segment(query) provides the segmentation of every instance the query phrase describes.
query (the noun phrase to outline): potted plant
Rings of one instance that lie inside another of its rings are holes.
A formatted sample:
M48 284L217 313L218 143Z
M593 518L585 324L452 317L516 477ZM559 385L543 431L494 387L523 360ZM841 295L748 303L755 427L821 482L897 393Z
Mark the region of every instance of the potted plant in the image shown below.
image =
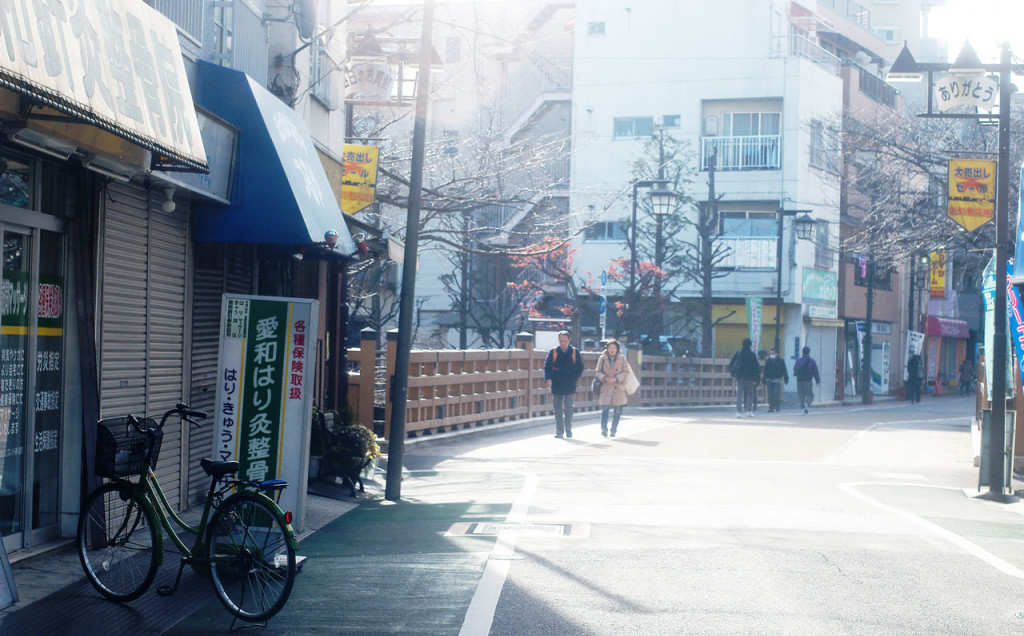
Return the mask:
M354 497L356 484L363 490L362 479L372 474L381 455L380 448L375 434L364 426L355 422L353 414L350 409L345 409L331 418L331 424L324 427L325 446L324 455L324 472L335 477L341 477L350 488Z

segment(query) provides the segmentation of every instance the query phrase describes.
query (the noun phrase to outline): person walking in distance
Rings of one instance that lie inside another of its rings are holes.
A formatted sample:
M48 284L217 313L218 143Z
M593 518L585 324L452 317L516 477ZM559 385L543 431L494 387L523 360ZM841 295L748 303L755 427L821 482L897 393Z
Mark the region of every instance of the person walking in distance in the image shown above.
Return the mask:
M802 411L806 415L814 397L812 381L820 386L820 377L818 367L815 360L810 355L810 347L805 346L802 350L802 356L794 363L794 375L797 381L798 393Z
M743 340L741 350L734 355L730 363L730 375L737 380L737 418L742 417L745 412L747 417L753 417L754 393L761 376L761 369L756 355L752 350L752 341L748 338Z
M907 399L913 403L920 403L922 372L922 361L920 355L915 353L910 358L907 363Z
M959 366L959 395L965 395L972 392L973 380L975 372L974 365L970 358L965 358Z
M630 373L630 368L625 355L621 354L621 346L617 340L612 339L608 342L597 363L596 376L602 382L599 397L599 404L602 408L601 419L601 436L609 436L608 423L609 411L612 410L612 420L610 432L611 437L615 438L623 407L627 404L628 398L625 384Z
M776 349L772 349L764 365L763 378L766 388L768 404L768 412L780 412L782 389L783 383L788 384L789 377L785 362L778 357L778 353Z
M547 386L552 393L556 427L556 438L572 438L573 397L577 389L577 382L584 370L582 356L578 350L570 344L570 335L566 330L558 333L559 345L549 351L544 364L544 375Z

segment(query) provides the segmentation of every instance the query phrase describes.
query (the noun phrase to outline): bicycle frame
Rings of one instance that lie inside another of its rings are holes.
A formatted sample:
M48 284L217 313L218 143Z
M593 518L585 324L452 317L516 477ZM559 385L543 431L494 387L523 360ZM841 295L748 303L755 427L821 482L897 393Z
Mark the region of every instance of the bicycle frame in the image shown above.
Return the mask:
M120 481L133 489L133 494L140 490L145 494L142 498L144 505L150 508L158 518L161 531L155 533L157 565L163 565L163 532L167 533L184 558L192 563L193 567L207 563L205 537L215 501L219 498L216 490L208 490L198 526L194 528L175 513L151 468L147 467L147 471L141 475L138 483L125 479ZM190 549L178 535L173 526L177 526L195 538ZM274 500L258 490L252 489L253 495L262 499L273 508L279 508ZM294 549L298 547L298 543L289 523L288 528L288 539Z

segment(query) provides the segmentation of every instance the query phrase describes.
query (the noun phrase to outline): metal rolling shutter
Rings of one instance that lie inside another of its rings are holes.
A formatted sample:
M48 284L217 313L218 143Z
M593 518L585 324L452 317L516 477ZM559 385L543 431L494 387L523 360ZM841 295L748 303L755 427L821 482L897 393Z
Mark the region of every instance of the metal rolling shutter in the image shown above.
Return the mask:
M835 400L836 365L837 345L837 329L833 327L811 327L808 329L806 346L811 347L812 351L811 355L818 363L821 382L820 387L816 387L815 400L819 402L831 402Z
M742 348L742 341L749 336L749 329L747 325L718 324L715 328L715 341L714 346L715 358L722 358L731 359L734 354Z
M219 351L219 334L221 299L223 293L252 293L252 250L247 246L211 244L198 244L196 249L193 296L192 342L190 402L193 408L213 414L215 408L216 386L216 373ZM198 465L202 458L213 457L213 427L205 426L191 431L189 446L188 501L192 504L201 504L210 480Z
M111 182L103 196L102 249L100 260L100 417L116 417L131 413L144 413L156 418L182 398L185 371L187 222L187 207L179 206L171 215L160 211L161 197L151 197L150 192L132 185ZM172 506L178 506L181 487L181 451L182 441L180 421L168 421L165 431L156 474Z

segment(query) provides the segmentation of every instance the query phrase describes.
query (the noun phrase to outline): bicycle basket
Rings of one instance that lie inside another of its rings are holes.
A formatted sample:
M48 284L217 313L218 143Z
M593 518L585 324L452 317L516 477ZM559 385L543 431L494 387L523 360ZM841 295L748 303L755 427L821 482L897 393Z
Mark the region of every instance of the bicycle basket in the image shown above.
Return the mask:
M156 422L151 418L143 419L143 427L151 429L149 434L140 434L128 421L128 417L107 418L98 422L97 430L95 475L104 478L116 478L142 474L148 465L155 469L162 439L162 431L156 430Z

